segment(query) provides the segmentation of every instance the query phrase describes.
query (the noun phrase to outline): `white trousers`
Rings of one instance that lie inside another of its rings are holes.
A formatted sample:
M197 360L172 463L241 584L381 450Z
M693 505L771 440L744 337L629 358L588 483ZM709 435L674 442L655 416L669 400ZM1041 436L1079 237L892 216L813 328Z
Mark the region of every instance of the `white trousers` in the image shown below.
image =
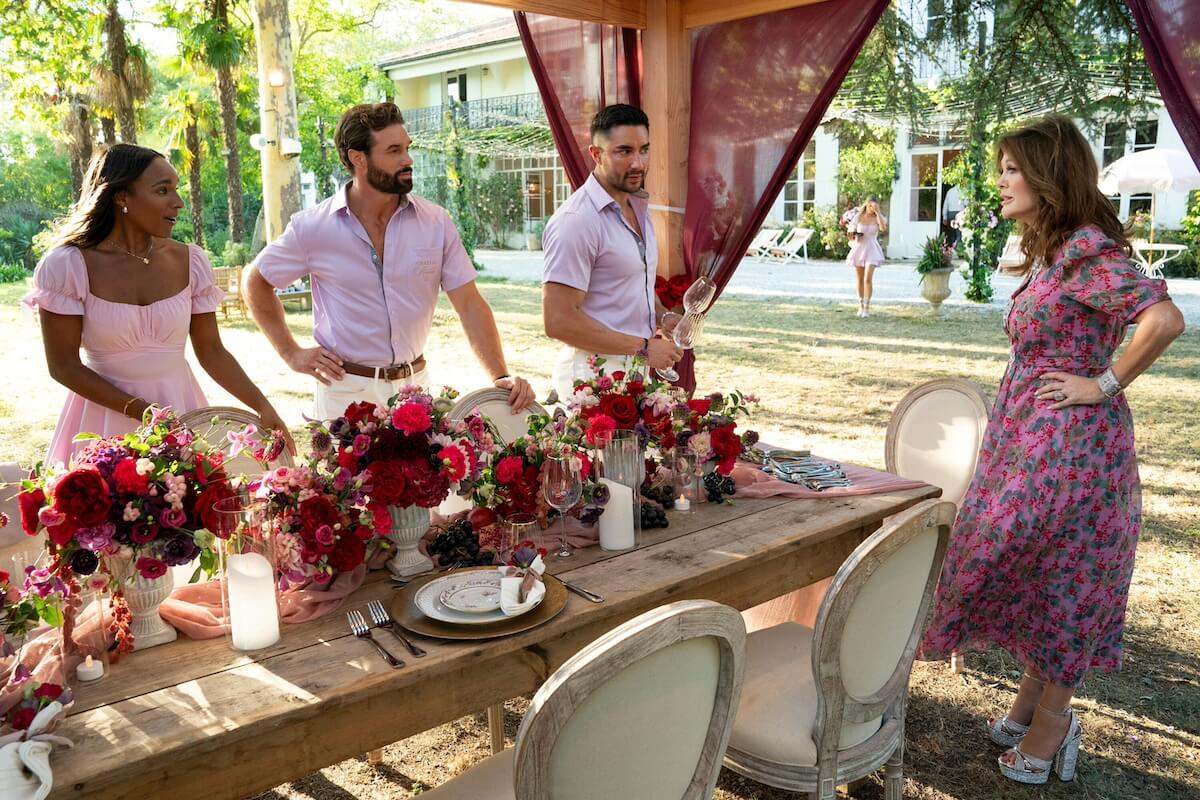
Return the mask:
M591 380L596 374L588 364L588 360L594 354L565 345L560 351L552 373L552 385L557 392L561 402L565 402L572 394L575 380ZM628 371L633 361L633 355L603 355L605 362L602 368L607 376L616 371Z
M429 381L427 370L422 370L409 377L394 381L390 381L346 373L340 381L333 381L331 385L317 384L312 411L312 418L322 420L330 420L342 415L347 407L353 403L363 401L385 406L390 398L399 392L404 386L411 385L427 388Z

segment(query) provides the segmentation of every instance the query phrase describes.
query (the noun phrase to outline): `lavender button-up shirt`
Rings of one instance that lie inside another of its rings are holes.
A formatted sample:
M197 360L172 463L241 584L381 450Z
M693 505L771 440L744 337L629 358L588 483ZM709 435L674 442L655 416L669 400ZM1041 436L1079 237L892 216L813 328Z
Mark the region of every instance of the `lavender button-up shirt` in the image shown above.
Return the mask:
M646 200L636 197L629 198L645 238L641 240L623 218L619 205L592 175L552 216L544 231L544 282L560 283L585 292L582 311L595 321L616 332L639 337L653 337L655 330L655 300L654 289L657 266L657 247Z
M371 367L410 362L424 352L440 289L451 291L473 281L477 274L445 209L412 194L406 198L388 222L385 233L383 262L379 262L366 230L346 205L346 186L337 193L314 208L295 214L282 236L267 246L256 259L257 269L267 282L279 289L306 275L311 277L315 340L323 347L350 361Z

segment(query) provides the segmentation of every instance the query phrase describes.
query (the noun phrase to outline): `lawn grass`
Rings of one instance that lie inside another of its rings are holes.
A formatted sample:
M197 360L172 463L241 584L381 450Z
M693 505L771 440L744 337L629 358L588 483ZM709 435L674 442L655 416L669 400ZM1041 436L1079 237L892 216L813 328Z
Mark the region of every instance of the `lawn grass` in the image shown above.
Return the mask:
M1144 527L1129 605L1124 672L1090 678L1076 702L1085 730L1085 751L1073 786L1052 781L1045 788L1020 788L999 778L982 720L1003 707L1015 686L1018 666L1002 653L970 654L965 675L952 675L943 663L916 666L909 709L906 797L935 800L1023 797L1159 800L1200 797L1200 565L1200 332L1188 330L1154 369L1130 387L1144 491ZM729 298L718 303L704 330L698 373L702 391L736 387L756 392L762 400L753 424L771 442L804 447L843 460L882 467L884 434L890 413L903 394L918 383L941 377L969 377L993 395L1009 354L998 311L984 308L950 309L940 319L919 308L882 308L870 319L857 319L851 306ZM482 717L475 715L387 747L382 769L359 759L348 761L263 795L270 798L404 798L486 755L487 729ZM22 289L0 285L0 372L8 377L1 404L0 461L30 462L43 453L65 392L47 377L36 324L14 305ZM495 310L512 372L527 376L544 397L556 348L541 335L539 286L489 280L480 286ZM285 368L250 321L235 319L221 322L226 343L287 419L299 422L311 396L311 382ZM436 315L427 355L438 379L466 390L482 384L483 377L445 300ZM717 800L771 800L793 796L723 773ZM312 325L306 312L289 311L289 323L298 335L308 335ZM201 373L200 380L213 403L229 399ZM514 733L524 702L509 703L509 734ZM858 797L882 797L878 780L859 788Z

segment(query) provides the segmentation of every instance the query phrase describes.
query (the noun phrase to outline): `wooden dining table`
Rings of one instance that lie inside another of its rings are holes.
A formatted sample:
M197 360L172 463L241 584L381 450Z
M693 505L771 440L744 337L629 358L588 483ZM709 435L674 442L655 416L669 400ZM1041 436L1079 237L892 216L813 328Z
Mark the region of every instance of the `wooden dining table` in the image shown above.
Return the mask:
M743 610L832 575L851 551L887 517L941 491L928 486L890 493L842 497L739 499L727 504L700 504L690 513L669 513L669 527L643 532L639 548L619 553L584 547L568 559L547 558L549 571L606 597L599 605L572 594L562 612L537 628L500 638L460 643L413 636L429 655L414 659L385 631L377 636L407 664L392 670L369 644L352 636L342 612L285 628L280 643L252 654L234 652L225 640L182 640L127 655L98 683L78 685L73 710L58 732L74 741L74 749L55 749L53 798L241 798L515 697L533 693L557 667L598 636L642 612L680 599L708 598ZM371 574L341 610L363 609L370 599L390 603L396 592L385 571Z

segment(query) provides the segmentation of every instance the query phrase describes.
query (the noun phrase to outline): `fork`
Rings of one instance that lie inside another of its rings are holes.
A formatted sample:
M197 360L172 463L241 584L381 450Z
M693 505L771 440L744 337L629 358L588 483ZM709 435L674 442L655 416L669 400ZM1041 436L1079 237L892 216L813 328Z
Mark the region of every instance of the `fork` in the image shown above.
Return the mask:
M387 663L394 668L404 667L405 663L395 657L373 638L362 614L358 611L351 611L346 614L353 634L358 638L367 640L376 648Z
M398 627L381 602L377 600L371 600L368 604L368 609L375 627L385 629L392 633L407 649L413 657L420 658L426 656L426 651L416 645L401 633Z

